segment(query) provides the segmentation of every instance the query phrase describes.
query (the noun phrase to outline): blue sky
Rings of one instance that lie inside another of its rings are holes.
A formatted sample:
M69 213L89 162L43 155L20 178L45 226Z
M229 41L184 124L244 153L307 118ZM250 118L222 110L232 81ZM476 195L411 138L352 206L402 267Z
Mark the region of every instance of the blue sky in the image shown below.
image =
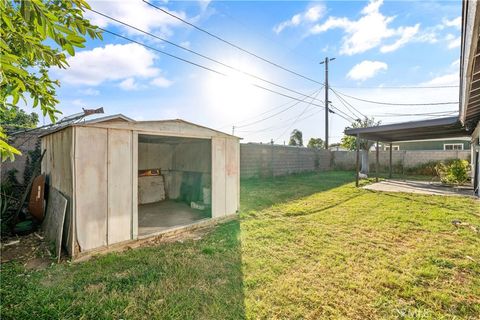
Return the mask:
M153 1L159 6L258 55L320 82L324 82L324 68L319 63L325 56L337 58L330 65L330 84L337 91L365 99L399 103L458 102L458 87L445 87L458 85L458 71L461 1L277 1ZM79 112L82 107L91 108L103 107L107 114L121 113L138 120L179 118L229 132L236 126L236 133L247 141L284 143L293 129L303 130L305 143L310 137L324 137L324 113L321 108L307 104L310 98L289 108L296 101L255 87L252 83L304 99L300 96L207 61L157 40L121 26L90 12L86 15L98 25L154 47L228 74L227 78L179 61L110 35L104 35L104 41L88 41L86 48L69 58L70 68L66 70L52 70L51 75L61 80L62 87L58 90L61 111L66 115ZM318 92L317 99L324 100L320 85L276 68L210 37L138 0L89 2L94 9L247 72L308 95ZM389 114L410 114L456 110L458 105L422 106L385 106L366 103L345 98L364 115L374 115L384 123L415 120L430 116L393 116ZM348 121L331 113L330 142L338 142ZM333 106L351 115L334 94L330 94ZM443 88L399 88L397 87L438 86Z

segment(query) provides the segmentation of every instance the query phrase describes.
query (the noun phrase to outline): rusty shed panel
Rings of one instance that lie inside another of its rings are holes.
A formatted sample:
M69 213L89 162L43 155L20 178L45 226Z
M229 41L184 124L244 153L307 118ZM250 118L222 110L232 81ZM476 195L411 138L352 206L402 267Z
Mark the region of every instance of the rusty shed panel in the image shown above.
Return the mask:
M226 199L226 215L235 214L239 208L239 185L240 169L239 165L240 155L240 147L238 141L231 139L226 139L226 152L225 156L226 162L225 174L226 184L226 191L225 195Z
M124 130L108 129L108 220L107 225L108 245L131 239L132 200L132 172L130 169L132 166L132 136L130 131Z
M226 215L226 177L225 170L226 166L225 162L226 146L226 138L212 138L212 218L222 217Z
M62 244L70 255L74 254L73 248L74 246L74 215L73 194L74 190L73 183L74 179L73 174L73 136L74 128L69 127L62 130L48 135L41 138L41 148L46 151L45 155L42 161L41 168L42 173L46 175L48 186L56 189L64 195L67 199L67 209L65 219Z
M77 240L81 251L85 251L107 245L107 212L108 200L107 178L108 174L107 170L108 130L104 129L89 127L76 127L75 144L75 165L76 189L75 193L76 201L76 228Z

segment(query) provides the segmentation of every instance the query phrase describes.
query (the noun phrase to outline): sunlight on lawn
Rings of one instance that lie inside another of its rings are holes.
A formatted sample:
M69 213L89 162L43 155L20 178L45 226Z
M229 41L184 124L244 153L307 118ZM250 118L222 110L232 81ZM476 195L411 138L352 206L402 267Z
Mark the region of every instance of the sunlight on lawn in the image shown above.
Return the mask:
M326 172L272 179L242 181L242 207L240 220L221 225L200 240L171 243L100 257L84 263L56 265L44 271L26 272L21 266L9 264L2 266L1 296L2 300L2 319L56 318L195 319L325 318L376 319L476 319L480 313L480 235L469 228L457 228L450 222L459 220L476 226L480 225L480 210L478 201L469 198L377 193L354 187L352 172Z

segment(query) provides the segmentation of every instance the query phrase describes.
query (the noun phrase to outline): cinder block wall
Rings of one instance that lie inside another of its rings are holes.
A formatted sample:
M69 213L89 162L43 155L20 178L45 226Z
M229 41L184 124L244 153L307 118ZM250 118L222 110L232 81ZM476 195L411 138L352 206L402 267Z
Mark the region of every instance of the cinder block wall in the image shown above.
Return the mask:
M278 176L301 172L320 170L323 171L332 169L331 160L331 152L326 150L315 150L302 147L282 146L278 145L260 144L241 144L240 149L240 170L242 178Z
M450 159L461 159L470 161L470 151L468 150L457 151L429 150L421 151L423 150L414 150L410 151L406 150L402 150L398 151L392 151L392 166L401 166L405 168L413 168L426 163L431 162L443 161ZM353 151L332 151L333 164L333 168L337 170L354 170L356 162L356 153ZM389 151L379 151L379 164L381 168L389 167ZM369 153L369 162L371 167L375 166L376 160L375 151Z
M319 170L319 171L334 170L355 170L356 160L356 153L353 151L337 151L315 150L302 147L298 147L264 144L256 144L251 143L240 145L240 166L242 178L280 176L295 173ZM403 150L392 152L392 164L395 172L403 168L412 168L433 161L441 161L449 159L462 159L470 161L470 151L466 150L462 151L408 151ZM379 158L380 170L384 171L388 168L389 162L389 151L379 151ZM372 169L375 167L375 152L370 152L369 157L369 162Z

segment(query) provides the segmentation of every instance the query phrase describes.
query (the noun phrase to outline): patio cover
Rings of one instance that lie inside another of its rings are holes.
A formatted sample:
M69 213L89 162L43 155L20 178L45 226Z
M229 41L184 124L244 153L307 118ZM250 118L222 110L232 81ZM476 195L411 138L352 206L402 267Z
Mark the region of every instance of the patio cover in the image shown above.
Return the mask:
M421 140L441 138L462 137L469 135L469 130L462 125L457 115L453 117L439 118L435 119L407 122L363 128L349 128L345 130L345 134L351 136L355 136L359 135L361 138L374 141L389 142L415 140Z

